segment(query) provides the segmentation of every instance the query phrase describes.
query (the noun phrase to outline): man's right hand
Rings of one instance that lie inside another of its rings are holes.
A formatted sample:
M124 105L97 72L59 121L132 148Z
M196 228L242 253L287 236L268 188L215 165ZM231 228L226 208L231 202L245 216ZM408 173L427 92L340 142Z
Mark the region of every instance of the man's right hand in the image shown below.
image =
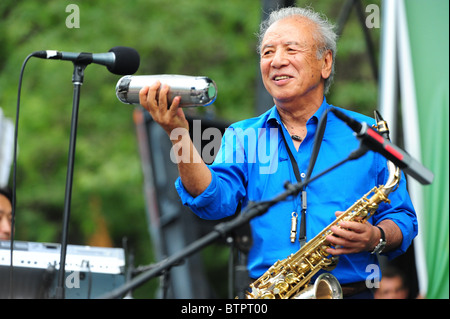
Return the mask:
M186 119L182 108L179 108L181 97L177 96L173 99L172 104L168 108L168 98L169 86L165 84L161 85L162 84L158 81L151 86L146 86L141 89L139 93L140 103L150 114L155 122L156 121L164 129L169 136L174 129L179 128L183 128L189 131L189 125ZM160 90L158 95L158 89Z
M181 96L174 97L172 104L168 108L168 95L169 89L168 85L163 85L158 81L150 87L146 86L141 89L139 93L140 103L150 114L155 122L157 122L166 132L169 136L173 145L172 151L176 157L176 161L182 182L187 191L194 197L202 193L208 186L212 180L211 173L194 146L189 134L189 124L184 114L183 110L179 107Z

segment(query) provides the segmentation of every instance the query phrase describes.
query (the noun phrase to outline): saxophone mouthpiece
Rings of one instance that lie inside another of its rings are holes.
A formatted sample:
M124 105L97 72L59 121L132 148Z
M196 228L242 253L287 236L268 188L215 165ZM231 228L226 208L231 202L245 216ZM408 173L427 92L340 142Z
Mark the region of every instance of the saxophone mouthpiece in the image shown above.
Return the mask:
M381 135L385 138L389 140L390 140L389 133L389 129L387 123L382 117L380 113L376 110L374 112L374 117L376 121L376 126L374 126L380 134Z

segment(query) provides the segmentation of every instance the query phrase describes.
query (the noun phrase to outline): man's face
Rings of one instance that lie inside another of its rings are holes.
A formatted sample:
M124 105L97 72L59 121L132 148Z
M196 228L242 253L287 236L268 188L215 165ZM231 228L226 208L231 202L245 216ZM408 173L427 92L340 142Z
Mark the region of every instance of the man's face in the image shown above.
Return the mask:
M10 240L11 234L11 227L12 207L10 201L5 196L0 194L0 240Z
M332 55L330 51L324 54L321 59L317 59L317 41L313 37L315 25L305 18L291 17L279 21L270 26L265 34L261 44L261 54L260 65L263 82L267 90L271 94L275 101L286 102L295 101L313 95L323 97L323 91L324 79L329 77L331 70Z

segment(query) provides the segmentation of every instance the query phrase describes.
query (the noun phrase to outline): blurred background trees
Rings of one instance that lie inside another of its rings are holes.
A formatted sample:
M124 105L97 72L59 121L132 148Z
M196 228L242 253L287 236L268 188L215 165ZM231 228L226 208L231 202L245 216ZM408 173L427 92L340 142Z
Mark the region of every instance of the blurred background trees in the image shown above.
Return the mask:
M259 78L259 70L255 36L263 13L261 0L229 0L225 1L183 0L137 0L125 2L116 0L101 1L71 0L25 1L1 0L0 8L0 105L6 117L16 118L17 89L20 68L26 56L35 51L52 49L61 51L101 53L117 45L134 47L141 55L141 65L137 74L172 74L205 75L215 80L218 87L218 97L213 106L189 111L232 122L256 115L256 89ZM121 247L123 238L127 238L129 248L135 253L135 264L149 264L154 260L143 193L141 166L132 114L133 107L122 104L116 98L114 89L119 77L110 73L102 66L90 65L86 70L81 95L73 189L69 244ZM72 64L68 62L31 59L26 67L23 84L19 126L19 145L17 181L16 240L40 242L60 242L72 105ZM371 116L377 102L377 82L372 75L362 28L356 16L353 12L346 23L338 43L338 50L335 82L327 99L332 104L359 111ZM297 6L310 5L336 23L346 0L297 1ZM78 5L80 12L80 28L69 28L65 22L70 14L65 8L72 3ZM151 298L157 283L153 281L136 296ZM379 51L379 28L368 29L375 45L375 53ZM224 258L205 258L216 263L227 262ZM363 6L373 3L379 5L379 1L363 1Z

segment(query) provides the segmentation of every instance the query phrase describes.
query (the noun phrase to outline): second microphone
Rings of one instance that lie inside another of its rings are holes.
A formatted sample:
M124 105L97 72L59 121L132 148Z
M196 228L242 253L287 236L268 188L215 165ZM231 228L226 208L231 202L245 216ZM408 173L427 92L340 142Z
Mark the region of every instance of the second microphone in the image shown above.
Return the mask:
M207 77L203 76L169 75L152 75L134 76L128 75L121 78L116 85L116 95L121 102L128 104L139 104L139 91L145 86L150 86L158 81L162 84L166 84L170 87L168 94L168 102L170 105L176 96L181 96L180 107L208 106L214 102L217 96L217 87L214 81Z

